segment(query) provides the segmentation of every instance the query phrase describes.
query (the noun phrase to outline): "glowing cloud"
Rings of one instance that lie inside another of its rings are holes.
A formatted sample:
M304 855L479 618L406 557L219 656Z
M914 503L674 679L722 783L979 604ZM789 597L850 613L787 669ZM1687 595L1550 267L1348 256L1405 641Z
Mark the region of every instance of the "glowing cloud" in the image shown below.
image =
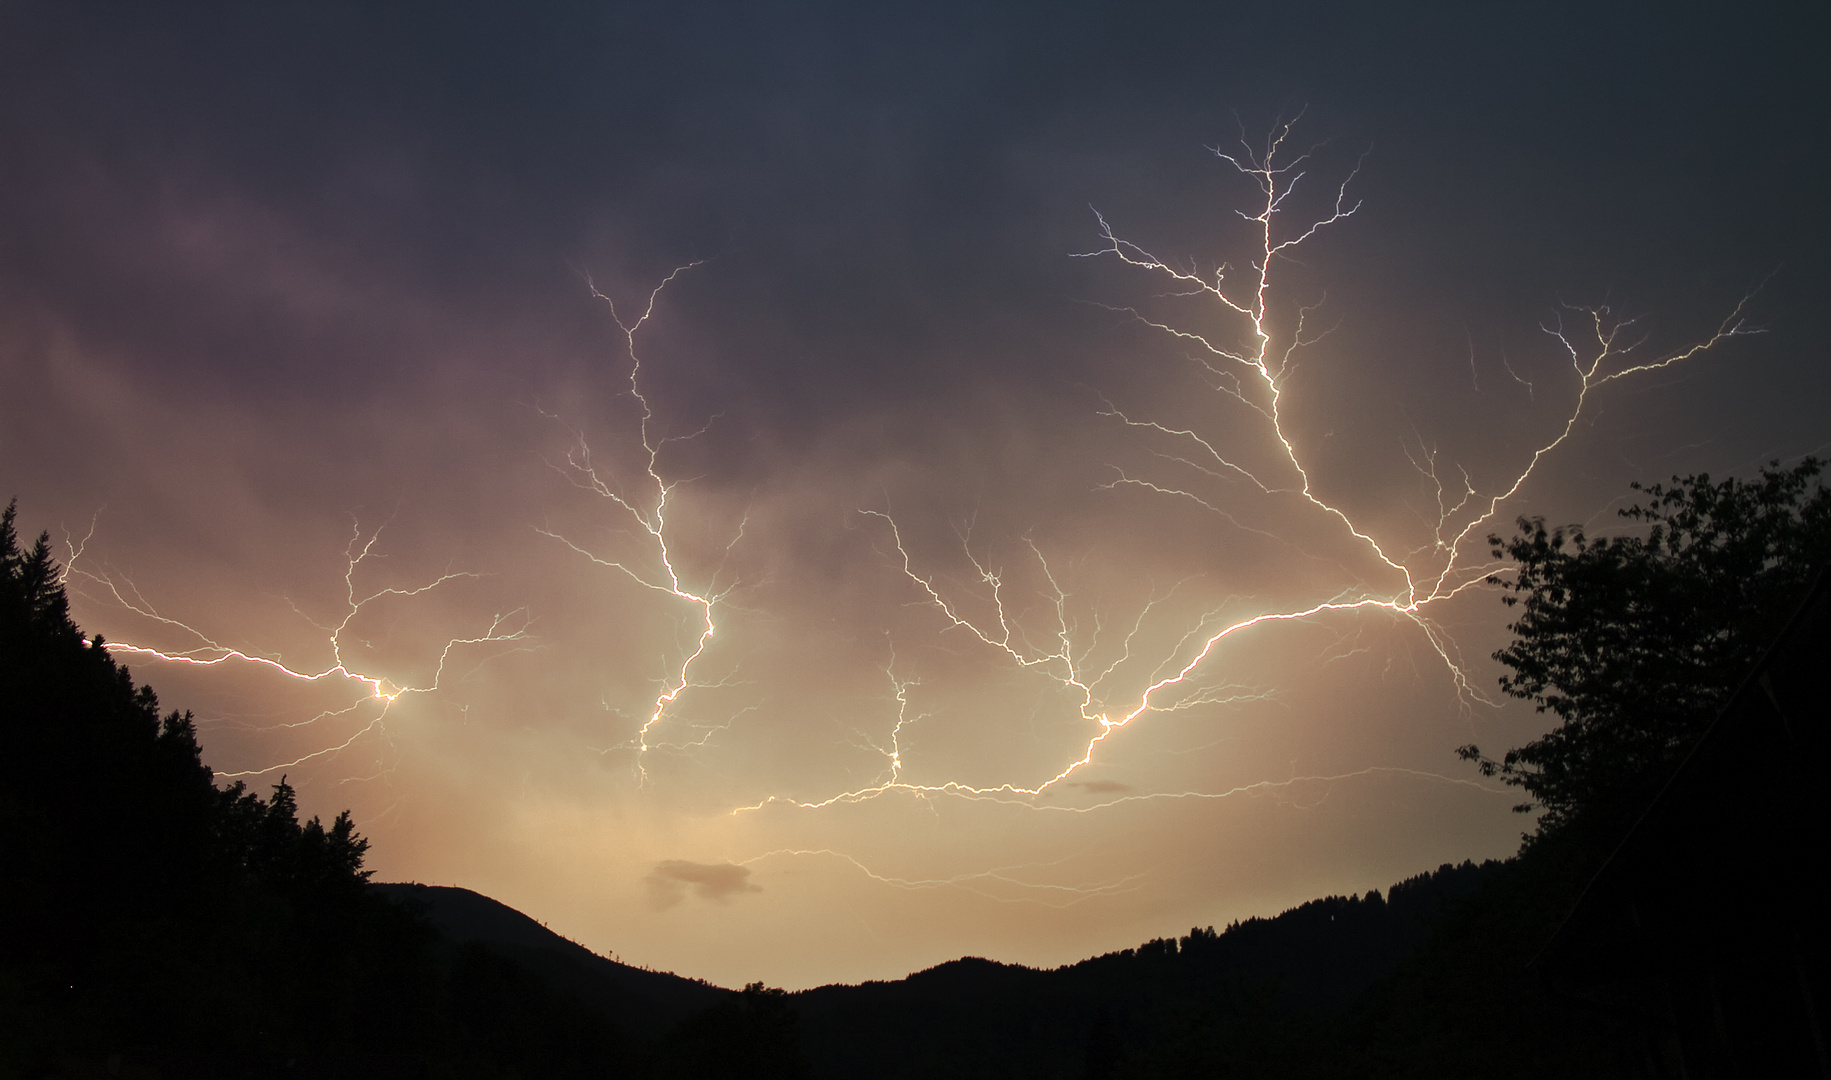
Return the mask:
M669 860L658 863L645 879L649 892L651 906L658 910L674 907L684 900L689 892L703 900L722 904L734 897L763 891L762 887L749 881L751 871L749 867L728 863L709 864L680 860Z

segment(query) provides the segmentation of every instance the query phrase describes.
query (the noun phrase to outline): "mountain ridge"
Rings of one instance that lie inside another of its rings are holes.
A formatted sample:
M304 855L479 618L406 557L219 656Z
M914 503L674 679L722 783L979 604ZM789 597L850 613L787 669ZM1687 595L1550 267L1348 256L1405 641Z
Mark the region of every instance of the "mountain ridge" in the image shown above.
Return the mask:
M736 992L700 980L633 966L605 957L552 930L529 915L481 893L461 887L406 883L372 883L370 887L399 904L421 911L453 946L477 942L523 965L559 988L602 1010L635 1030L664 1030L736 996Z
M829 984L788 993L753 986L742 991L612 961L551 930L523 912L467 888L410 883L376 884L371 887L427 916L453 950L475 942L510 958L554 988L607 1015L627 1032L673 1030L719 1010L743 1007L762 994L791 1009L800 1045L816 1078L957 1076L1024 1077L1095 1075L1089 1063L1106 1054L1139 1061L1141 1055L1200 1057L1204 1042L1271 1016L1334 1015L1413 956L1444 912L1493 881L1501 864L1463 861L1397 883L1386 892L1318 898L1272 916L1239 920L1222 929L1202 928L1053 968L1036 968L979 957L951 959L896 979Z

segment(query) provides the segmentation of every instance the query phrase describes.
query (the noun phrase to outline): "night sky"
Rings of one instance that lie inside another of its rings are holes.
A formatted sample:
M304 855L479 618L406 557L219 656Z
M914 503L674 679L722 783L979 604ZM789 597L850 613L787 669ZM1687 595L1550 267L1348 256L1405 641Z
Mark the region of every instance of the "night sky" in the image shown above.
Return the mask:
M602 953L732 986L887 979L964 954L1049 965L1513 850L1529 821L1453 753L1464 742L1498 752L1546 729L1546 719L1494 689L1505 625L1484 538L1524 514L1612 529L1629 481L1734 474L1831 448L1827 78L1822 27L1790 12L1696 5L958 4L433 5L0 3L0 493L59 545L79 623L199 725L218 778L296 785L307 814L354 809L379 879L466 885L510 903ZM1215 150L1249 164L1290 120L1275 238L1343 214L1271 262L1264 297L1276 399L1251 365L1259 339L1201 283L1253 308L1264 194ZM1593 360L1593 311L1620 332L1587 392L1556 329ZM1669 366L1601 381L1710 339L1727 320L1746 331ZM1361 604L1214 638L1244 619Z

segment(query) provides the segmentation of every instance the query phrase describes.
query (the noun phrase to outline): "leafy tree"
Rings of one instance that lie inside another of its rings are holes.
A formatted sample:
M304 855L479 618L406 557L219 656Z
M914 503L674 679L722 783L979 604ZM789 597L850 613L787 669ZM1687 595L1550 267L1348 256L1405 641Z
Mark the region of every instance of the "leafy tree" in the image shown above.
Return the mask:
M1714 482L1704 473L1642 488L1645 500L1619 512L1623 518L1648 527L1644 535L1591 538L1578 526L1548 529L1542 519L1520 519L1513 538L1489 537L1496 555L1516 564L1513 577L1488 579L1507 591L1502 602L1519 610L1513 643L1493 655L1513 673L1500 678L1501 689L1559 717L1560 725L1542 737L1492 760L1471 744L1458 754L1531 797L1516 810L1542 809L1540 838L1585 820L1610 831L1645 802L1715 716L1793 609L1815 570L1831 559L1831 493L1820 480L1824 463L1809 457L1790 469L1771 462L1755 479Z

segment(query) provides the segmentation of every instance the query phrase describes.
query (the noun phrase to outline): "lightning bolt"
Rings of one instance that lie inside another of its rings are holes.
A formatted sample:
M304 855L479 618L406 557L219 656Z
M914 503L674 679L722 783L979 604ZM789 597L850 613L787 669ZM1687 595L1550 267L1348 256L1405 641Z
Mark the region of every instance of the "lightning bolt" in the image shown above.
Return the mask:
M323 710L305 720L273 726L287 728L311 727L322 721L367 716L353 734L287 760L214 774L229 779L266 775L336 755L372 733L382 732L390 707L407 695L430 695L440 690L456 653L488 646L507 646L490 650L490 656L533 648L530 614L525 607L495 614L478 633L446 639L429 678L416 682L361 669L345 657L346 637L358 616L368 607L387 598L414 599L455 581L479 579L481 574L450 570L416 586L363 589L356 582L364 563L380 557L377 547L387 523L367 531L352 517L350 539L345 548L342 615L334 622L319 622L293 606L294 612L324 634L330 663L317 668L295 666L276 653L252 652L226 645L190 623L162 613L130 579L104 569L92 571L78 564L95 532L95 522L80 543L66 538L67 555L63 581L76 584L84 595L101 594L117 606L193 641L185 648L163 648L123 641L106 641L104 647L111 652L179 666L208 669L244 665L281 679L309 684L350 685L359 695L345 707Z
M1033 903L1056 908L1067 908L1088 900L1136 891L1147 874L1137 873L1090 885L1081 885L1033 880L1018 875L1024 872L1058 866L1067 860L1010 865L934 878L913 878L881 873L851 855L832 849L773 849L738 863L747 867L774 858L800 858L823 857L847 864L868 879L879 884L908 891L923 891L947 888L965 890L997 903Z
M685 585L669 540L669 517L680 482L663 477L661 453L668 444L699 438L718 417L683 436L657 437L653 430L655 412L640 383L643 365L637 346L638 333L653 315L663 291L681 275L702 264L693 261L675 268L651 290L639 315L628 322L618 311L615 301L588 281L591 295L605 305L622 334L628 360L628 392L639 407L638 436L644 465L638 491L620 487L594 464L591 449L582 432L573 429L565 459L547 463L572 484L608 502L640 530L648 567L633 565L630 559L604 556L548 528L536 527L539 533L561 543L598 566L616 570L641 587L670 596L688 606L694 625L691 643L671 667L632 740L608 750L633 750L639 784L649 780L644 758L656 745L651 737L668 711L689 688L727 685L695 682L694 667L707 651L716 632L715 609L740 584L736 580L721 586L730 553L742 539L749 519L740 520L707 584L696 589Z
M1227 641L1256 629L1334 614L1379 615L1415 627L1444 668L1466 713L1473 704L1496 705L1469 682L1455 640L1428 612L1505 569L1468 553L1472 542L1533 476L1541 462L1569 440L1596 393L1612 382L1673 367L1754 330L1744 320L1753 293L1744 296L1707 337L1671 353L1641 356L1647 340L1634 321L1615 318L1607 307L1564 306L1543 329L1568 359L1575 390L1569 407L1522 459L1508 481L1483 492L1461 466L1441 467L1438 452L1421 439L1406 452L1436 505L1424 521L1429 538L1407 550L1382 540L1327 495L1291 433L1291 377L1303 352L1326 334L1313 328L1317 305L1283 302L1278 270L1302 246L1351 218L1362 205L1349 194L1366 156L1329 188L1321 214L1291 219L1290 200L1310 173L1314 151L1293 150L1291 134L1301 115L1276 125L1264 145L1212 152L1257 187L1259 199L1239 214L1255 239L1244 270L1177 265L1124 238L1095 210L1102 246L1079 257L1112 259L1169 284L1169 297L1203 301L1236 327L1233 338L1189 330L1129 307L1113 309L1185 346L1217 395L1245 408L1272 450L1271 466L1253 465L1198 428L1130 415L1107 401L1101 414L1170 448L1150 451L1158 458L1213 480L1247 483L1266 499L1291 499L1364 553L1384 584L1358 583L1306 604L1239 617L1208 611L1156 662L1154 675L1128 694L1112 700L1105 686L1132 657L1142 627L1163 598L1153 595L1130 625L1115 661L1091 671L1092 640L1078 644L1067 592L1043 551L1027 536L1023 541L1042 583L1029 598L1045 615L1034 639L1018 616L1006 574L973 552L969 527L956 531L971 572L967 594L920 569L896 519L886 510L863 510L887 533L889 557L921 603L936 612L942 632L959 634L1017 669L1047 680L1072 700L1090 731L1079 755L1028 782L982 787L951 780L923 783L904 778L901 753L910 684L894 679L899 710L886 753L891 767L879 782L811 801L775 795L732 812L753 812L776 803L813 811L894 793L1006 802L1038 809L1081 813L1132 801L1167 798L1221 798L1311 780L1328 782L1385 771L1490 791L1478 782L1407 769L1373 768L1334 776L1265 781L1220 791L1138 792L1077 807L1044 800L1066 785L1100 786L1070 779L1094 762L1103 742L1150 714L1263 698L1269 693L1213 678ZM1196 503L1244 529L1281 540L1274 531L1250 526L1188 486L1120 471L1102 490L1127 486ZM968 615L967 598L985 615Z
M860 511L900 587L932 617L933 632L1048 688L1043 700L1077 728L1069 750L1025 775L990 785L930 774L909 759L934 711L924 707L925 680L902 667L894 640L882 668L892 716L880 737L859 733L859 748L879 757L866 784L809 798L775 793L729 811L736 816L775 806L812 813L898 794L1078 815L1154 800L1219 800L1387 774L1504 794L1477 781L1388 766L1260 780L1213 790L1138 790L1085 776L1118 734L1151 716L1271 700L1279 692L1228 670L1228 644L1255 631L1333 618L1395 622L1428 646L1464 710L1496 704L1471 684L1457 642L1432 612L1503 569L1474 551L1502 508L1571 437L1607 384L1680 365L1754 330L1745 322L1751 292L1702 339L1674 352L1650 353L1644 329L1604 307L1560 307L1542 329L1569 366L1569 403L1516 458L1505 481L1483 485L1417 432L1403 448L1427 495L1419 532L1396 538L1356 517L1301 448L1293 377L1306 353L1331 331L1318 323L1319 304L1291 296L1284 270L1304 248L1352 220L1362 205L1350 192L1366 158L1323 188L1320 213L1299 214L1294 196L1313 187L1314 152L1293 145L1298 117L1277 124L1262 144L1212 152L1258 193L1240 217L1252 239L1240 267L1173 262L1124 237L1096 210L1100 246L1077 257L1112 261L1169 289L1165 296L1203 304L1225 329L1194 330L1133 307L1110 308L1186 349L1220 405L1245 423L1169 422L1103 401L1094 416L1136 436L1163 471L1115 469L1095 490L1133 489L1193 505L1314 559L1296 540L1212 495L1209 484L1243 485L1252 501L1285 504L1354 556L1361 570L1298 603L1275 606L1236 596L1190 611L1190 578L1151 592L1121 619L1082 616L1069 565L1025 534L1008 569L964 522L955 536L969 574L962 584L934 570L888 505ZM641 340L669 287L701 264L678 265L630 309L587 281L620 332L629 396L635 405L634 443L619 467L600 463L583 429L541 412L565 432L565 449L544 464L615 519L614 542L586 543L542 524L533 531L598 568L610 570L680 613L679 636L627 740L597 752L630 754L638 787L650 784L649 753L702 747L755 705L716 725L685 721L687 692L735 685L709 655L739 581L728 566L751 521L747 511L714 558L694 557L680 534L686 480L671 465L669 447L705 436L717 414L686 434L666 435L648 391ZM160 610L126 577L78 567L96 526L80 541L69 539L66 579L192 643L182 649L109 641L110 650L203 669L243 665L280 679L351 687L353 699L288 727L354 722L355 730L286 760L221 776L257 776L331 757L378 733L398 699L437 692L460 652L531 649L530 615L520 607L446 641L430 674L415 680L371 669L346 656L345 642L359 613L386 599L411 599L478 574L447 570L410 587L358 587L387 523L368 532L355 523L345 550L343 602L336 620L309 622L323 634L328 661L299 666L276 654L235 648ZM960 888L997 901L1066 905L1131 890L1144 875L1075 885L1046 880L1055 864L1023 863L936 877L894 875L829 847L775 848L747 859L837 859L878 884L901 889ZM1505 371L1537 401L1551 395L1504 361Z

